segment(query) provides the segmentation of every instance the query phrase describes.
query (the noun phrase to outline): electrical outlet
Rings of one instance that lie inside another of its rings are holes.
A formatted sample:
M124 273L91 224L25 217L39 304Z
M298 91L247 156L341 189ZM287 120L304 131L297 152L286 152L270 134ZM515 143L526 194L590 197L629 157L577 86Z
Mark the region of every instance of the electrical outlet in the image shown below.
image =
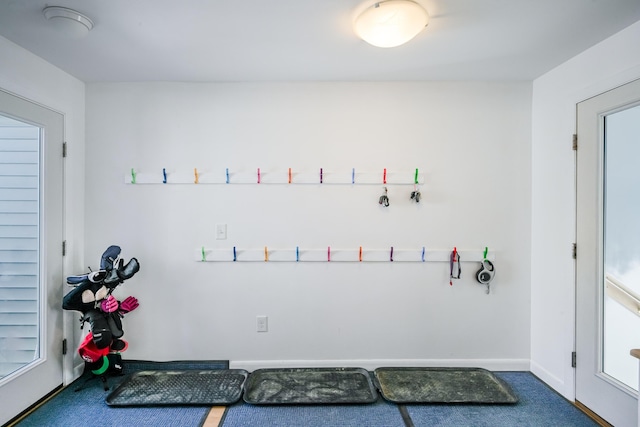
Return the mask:
M256 328L257 332L268 332L268 317L266 316L257 316L256 319Z

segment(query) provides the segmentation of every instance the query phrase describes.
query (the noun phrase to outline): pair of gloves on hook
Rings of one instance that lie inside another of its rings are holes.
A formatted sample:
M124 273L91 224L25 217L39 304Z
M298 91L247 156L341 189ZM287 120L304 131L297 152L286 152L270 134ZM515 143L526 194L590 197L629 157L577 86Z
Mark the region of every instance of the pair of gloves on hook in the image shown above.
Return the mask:
M384 190L384 194L380 196L379 200L379 204L385 206L383 207L387 207L390 205L389 201L387 188L385 186ZM420 202L421 195L420 191L416 190L412 191L410 195L410 199L415 200L416 204Z
M388 196L388 192L386 187L384 187L384 194L380 196L379 200L379 204L385 207L387 207L390 205Z
M66 310L74 310L82 313L80 320L82 325L88 321L92 330L80 345L78 349L79 354L88 364L93 373L97 375L106 372L109 366L107 355L126 350L128 344L121 339L124 334L121 320L125 314L135 310L139 305L138 300L132 295L119 302L112 294L116 287L132 277L139 271L140 267L138 260L133 257L126 265L120 256L121 248L117 246L110 246L102 255L100 263L100 270L81 275L67 277L67 283L74 287L63 299L62 307Z

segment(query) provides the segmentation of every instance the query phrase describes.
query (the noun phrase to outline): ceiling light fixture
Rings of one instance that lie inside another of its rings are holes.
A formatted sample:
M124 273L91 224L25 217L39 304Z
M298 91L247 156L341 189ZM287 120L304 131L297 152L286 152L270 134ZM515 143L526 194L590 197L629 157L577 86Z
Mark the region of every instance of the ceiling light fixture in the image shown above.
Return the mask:
M43 13L46 19L54 24L61 31L70 36L78 38L86 36L93 27L94 25L91 19L85 15L72 9L56 6L51 6L43 8Z
M389 0L376 3L366 9L355 19L354 26L355 33L366 42L374 46L386 48L399 46L411 40L424 29L428 23L429 16L426 10L418 4L409 0Z

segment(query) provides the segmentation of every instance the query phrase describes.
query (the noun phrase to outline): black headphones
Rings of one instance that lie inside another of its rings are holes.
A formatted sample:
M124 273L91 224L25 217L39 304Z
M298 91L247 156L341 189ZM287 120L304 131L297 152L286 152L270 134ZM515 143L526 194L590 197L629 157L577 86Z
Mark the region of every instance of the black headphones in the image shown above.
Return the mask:
M484 259L481 263L481 267L476 274L476 279L480 284L489 285L495 274L495 270L494 266L490 260Z

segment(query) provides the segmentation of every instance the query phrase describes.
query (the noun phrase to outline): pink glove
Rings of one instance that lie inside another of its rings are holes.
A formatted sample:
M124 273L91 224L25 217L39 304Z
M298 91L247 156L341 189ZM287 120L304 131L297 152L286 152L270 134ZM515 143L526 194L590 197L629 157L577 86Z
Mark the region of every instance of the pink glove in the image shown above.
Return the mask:
M123 300L120 304L119 312L122 314L130 312L136 309L139 305L138 301L135 297L131 296L130 296Z
M108 295L110 296L106 299L102 300L101 305L102 312L103 311L109 313L116 311L118 308L118 302L113 295Z

